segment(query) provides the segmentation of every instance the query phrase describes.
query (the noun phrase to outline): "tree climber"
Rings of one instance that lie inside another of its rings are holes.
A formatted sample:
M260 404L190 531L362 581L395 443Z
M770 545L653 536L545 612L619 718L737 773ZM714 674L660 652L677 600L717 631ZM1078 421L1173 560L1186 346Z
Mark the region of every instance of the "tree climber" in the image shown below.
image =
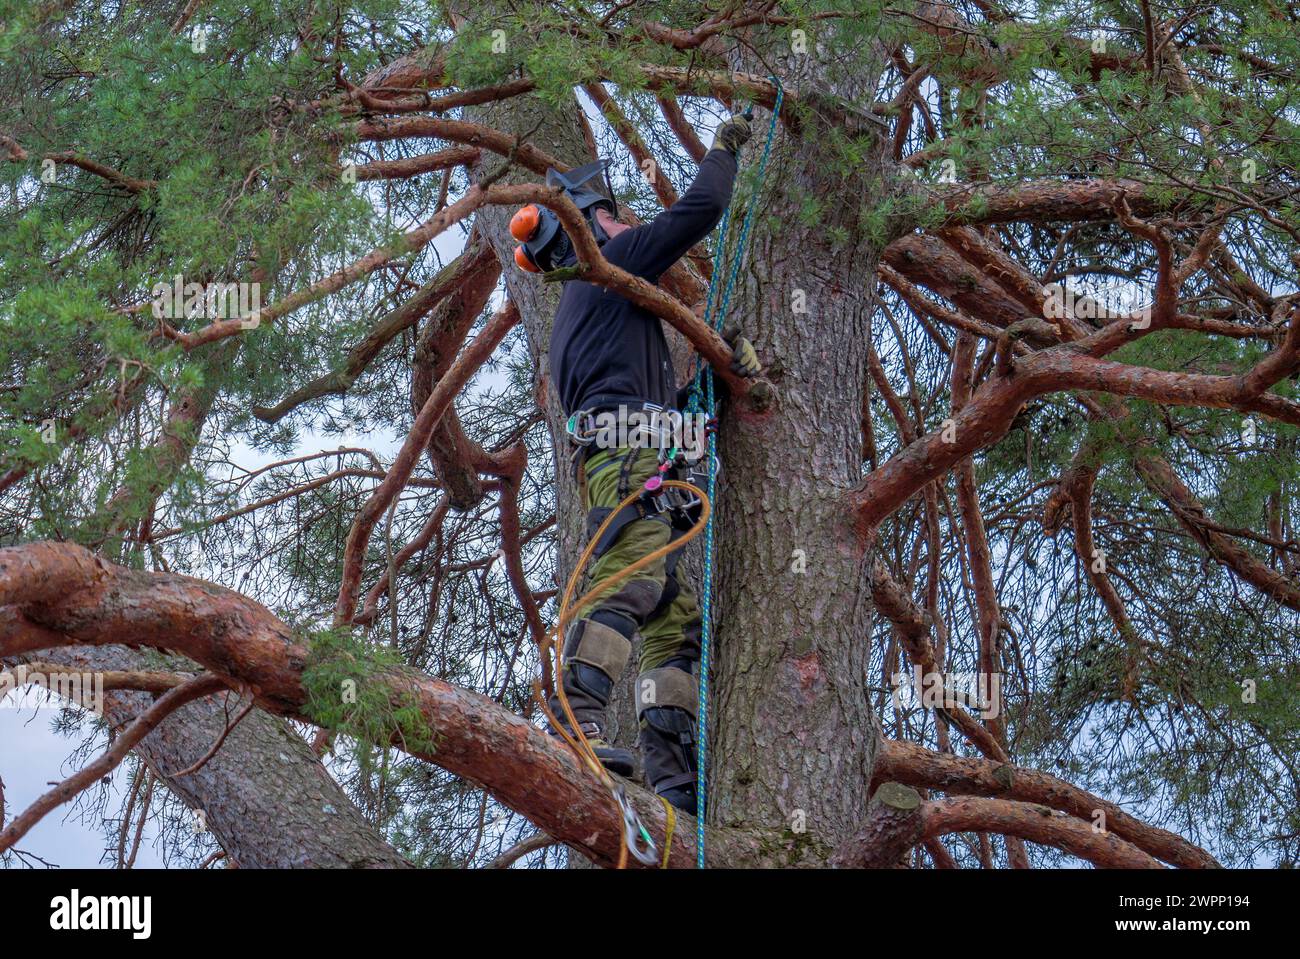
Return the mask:
M603 765L622 776L634 775L634 756L605 740L605 713L613 685L625 669L635 632L641 635L637 704L646 782L664 799L692 815L696 811L695 742L701 613L693 592L676 578L679 550L640 571L581 611L565 633L562 684L573 714ZM575 465L588 514L588 536L636 488L655 489L655 477L674 478L684 461L667 453L662 426L646 441L593 442L591 430L583 428L600 416L671 422L662 412L682 409L687 389L679 390L661 320L614 292L576 278L565 282L550 340L550 370L576 442ZM634 228L619 222L613 200L585 184L604 168L601 160L563 175L548 170L548 182L561 184L585 216L607 261L653 283L718 224L730 200L741 148L751 135L748 120L738 115L721 124L688 192L651 222ZM692 522L683 504L660 510L645 496L615 518L593 554L590 582L597 584L679 536ZM529 204L514 216L510 232L523 242L514 255L518 266L531 272L551 271L575 263L574 248L552 212ZM732 370L742 376L757 376L762 369L751 343L735 330L725 335L733 349ZM556 697L551 698L552 714L565 721Z

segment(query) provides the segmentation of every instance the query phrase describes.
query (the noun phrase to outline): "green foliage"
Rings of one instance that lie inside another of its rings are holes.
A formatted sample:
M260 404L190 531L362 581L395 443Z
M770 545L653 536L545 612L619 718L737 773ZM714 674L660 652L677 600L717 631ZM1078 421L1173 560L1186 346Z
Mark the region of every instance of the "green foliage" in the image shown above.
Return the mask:
M472 3L457 30L441 4L398 0L293 5L271 0L204 0L192 25L212 27L204 51L168 29L181 3L0 3L0 129L30 154L14 161L0 150L0 471L27 471L5 496L0 541L48 538L88 543L139 567L171 568L240 588L305 623L334 603L349 522L411 422L410 369L421 325L394 338L343 395L314 398L274 425L253 414L341 365L382 316L454 255L456 235L236 340L233 349L183 349L161 332L148 291L173 278L243 282L262 276L262 304L275 304L427 218L442 199L442 175L344 184L341 163L414 156L446 146L436 138L367 141L336 78L353 83L401 57L444 65L442 81L459 90L529 79L525 116L571 100L575 84L604 80L679 188L694 168L659 114L646 64L689 74L678 101L701 130L745 99L716 98L710 72L732 66L785 77L790 96L755 225L758 246L790 229L816 231L834 253L869 264L886 241L915 228L939 231L954 215L929 194L948 170L1009 188L1034 179L1140 178L1156 205L1180 201L1168 224L1185 252L1201 216L1227 202L1226 244L1238 261L1214 269L1277 294L1295 289L1292 236L1300 140L1294 133L1300 34L1266 4L1231 2L1180 12L1180 42L1200 95L1181 91L1170 67L1095 71L1088 39L1100 33L1114 56L1142 62L1143 18L1133 4L1039 1L998 25L979 20L953 37L919 29L919 5L856 0L782 0L770 22L682 51L636 28L641 20L690 31L721 9L691 0L646 4ZM997 570L1014 755L1126 800L1241 857L1294 858L1295 836L1296 618L1218 565L1135 471L1133 450L1164 456L1218 525L1257 531L1277 501L1290 511L1300 476L1296 430L1259 418L1250 444L1241 413L1127 401L1123 420L1090 420L1077 395L1049 394L1032 401L1003 439L976 454L975 466ZM499 523L490 493L479 508L451 517L400 572L369 633L315 633L306 674L310 717L343 735L349 749L338 773L367 815L422 865L459 864L487 853L459 835L477 835L486 806L477 788L390 749L436 746L399 669L409 667L469 686L526 713L531 647L520 607L497 561ZM521 494L528 581L540 591L555 583L555 451L534 407L534 362L520 333L456 407L468 436L490 451L521 440L531 455ZM1154 275L1150 245L1107 220L1069 224L1020 222L993 227L1000 244L1037 276L1103 277L1149 289ZM1097 598L1066 525L1052 538L1041 536L1041 509L1054 479L1076 462L1096 467L1094 530L1135 627L1123 635ZM891 382L916 388L901 401L927 431L948 415L950 358L891 297L905 357L877 312L871 332ZM1108 359L1172 372L1238 376L1273 344L1179 330L1148 335ZM873 122L903 81L885 49L930 70L921 87L934 129L914 111L901 147L925 160L900 173ZM956 664L968 653L973 614L954 555L964 546L943 488L938 596ZM393 551L412 542L437 508L438 491L423 472L364 557L367 584L377 580ZM660 207L617 140L592 116L600 153L615 157L619 199L646 218ZM914 502L883 530L880 551L905 571L927 568ZM179 460L155 448L173 401L190 394L212 401L203 429L178 428ZM134 193L65 161L43 182L41 156L73 151L151 185ZM1190 308L1241 321L1242 298L1195 278L1185 290ZM903 444L892 415L873 393L871 417L881 461ZM320 449L320 459L251 476L243 467ZM847 297L878 295L865 271L836 281ZM444 116L494 123L510 110L493 104ZM1278 550L1241 536L1249 554L1276 567ZM459 170L447 179L447 198L463 196L469 179ZM976 195L955 213L978 220L989 201ZM1257 702L1240 701L1244 678L1257 680ZM792 30L807 32L809 54L792 50ZM970 82L981 66L997 69L996 83ZM524 827L503 815L497 841ZM178 318L173 327L192 333L205 319ZM333 446L375 448L377 462ZM742 205L755 185L743 177L735 199Z
M358 744L357 756L368 771L374 760L374 748L397 744L408 753L432 753L436 748L436 732L431 730L414 691L402 689L404 664L400 656L389 648L369 644L346 629L328 629L309 634L310 652L302 673L302 684L307 697L303 713L319 726L355 740Z

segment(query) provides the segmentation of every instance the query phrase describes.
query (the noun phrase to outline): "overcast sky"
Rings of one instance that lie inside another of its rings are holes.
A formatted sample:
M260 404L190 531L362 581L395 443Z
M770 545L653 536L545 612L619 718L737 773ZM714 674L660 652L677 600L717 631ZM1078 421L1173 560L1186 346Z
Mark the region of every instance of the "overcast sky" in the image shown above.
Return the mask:
M51 704L36 708L32 697L15 690L0 702L0 773L5 785L6 820L18 814L58 782L75 772L80 764L66 762L80 743L80 737L67 737L54 732L51 727L60 710ZM81 822L81 811L68 804L47 815L18 843L17 848L61 867L102 867L103 838L95 822ZM152 845L157 832L150 823L145 829L135 865L142 867L161 866L161 858ZM128 778L120 766L111 784L113 806L120 806Z

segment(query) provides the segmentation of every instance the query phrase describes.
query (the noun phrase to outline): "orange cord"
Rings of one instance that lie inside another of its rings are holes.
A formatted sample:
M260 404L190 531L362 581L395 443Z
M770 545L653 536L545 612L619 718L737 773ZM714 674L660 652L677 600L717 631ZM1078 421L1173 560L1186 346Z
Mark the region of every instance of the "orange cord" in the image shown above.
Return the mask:
M592 587L575 602L570 602L577 584L603 534L618 514L642 496L644 491L638 490L628 495L601 524L583 551L568 581L559 608L559 616L555 626L543 637L540 653L544 660L554 650L556 668L554 685L557 697L576 737L572 736L557 720L543 696L539 680L533 682L534 696L552 727L610 790L615 788L613 781L599 760L576 719L563 688L563 631L576 613L616 585L663 557L682 548L704 529L711 512L711 502L704 491L690 483L677 480L665 480L659 488L677 488L689 491L698 497L702 507L700 517L685 535L660 547ZM617 868L625 869L628 852L625 830L619 828L620 850Z

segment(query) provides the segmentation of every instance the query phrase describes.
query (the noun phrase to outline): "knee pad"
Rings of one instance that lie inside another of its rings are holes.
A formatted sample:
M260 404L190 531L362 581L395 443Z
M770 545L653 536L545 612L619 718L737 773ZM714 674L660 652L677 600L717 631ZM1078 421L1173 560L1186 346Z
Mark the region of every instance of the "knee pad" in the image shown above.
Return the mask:
M638 624L634 618L617 610L605 608L599 608L587 618L615 630L626 639L630 641L638 628Z
M608 702L613 683L622 672L631 653L632 644L628 636L607 623L610 619L627 620L619 614L597 611L593 616L574 625L566 639L565 665L566 687L570 684L603 704Z
M667 612L681 591L680 585L673 572L668 572L665 578L665 584L658 601L647 617L647 622L655 619Z
M639 675L637 685L638 718L641 724L640 742L644 756L645 773L648 784L659 794L694 783L696 770L697 688L695 679L690 673L671 667L661 667Z
M638 718L642 717L652 709L669 709L686 712L693 721L696 717L698 704L698 688L696 680L691 672L672 666L662 666L642 673L638 676L636 695Z

